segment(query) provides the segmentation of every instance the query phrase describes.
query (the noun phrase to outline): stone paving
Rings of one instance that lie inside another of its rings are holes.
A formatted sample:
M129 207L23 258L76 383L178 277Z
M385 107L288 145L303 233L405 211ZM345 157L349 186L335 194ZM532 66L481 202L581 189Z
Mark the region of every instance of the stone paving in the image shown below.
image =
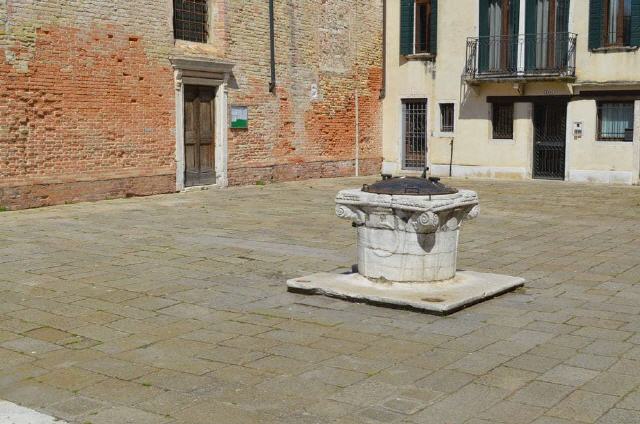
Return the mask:
M640 423L640 189L545 182L450 181L451 185L479 190L483 213L461 231L460 268L527 277L526 287L445 318L285 292L285 279L320 271L345 271L354 263L355 239L353 228L333 215L333 197L339 188L358 186L372 178L298 182L73 205L0 214L0 398L76 424L299 423L557 424L573 422Z

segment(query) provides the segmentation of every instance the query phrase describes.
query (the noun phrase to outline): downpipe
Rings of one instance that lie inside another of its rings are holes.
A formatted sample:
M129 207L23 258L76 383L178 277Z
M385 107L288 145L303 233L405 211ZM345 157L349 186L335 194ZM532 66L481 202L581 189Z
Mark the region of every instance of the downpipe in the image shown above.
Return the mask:
M359 176L359 167L360 145L360 135L359 112L359 94L357 86L355 92L355 150L355 177Z
M450 154L449 173L449 177L452 177L452 167L453 163L454 147L454 138L453 136L450 140Z
M359 113L359 90L358 53L358 38L356 33L355 42L355 70L354 74L355 84L354 94L355 100L355 176L358 177L359 175L360 143L360 136ZM356 1L354 5L355 11L355 16L358 16L358 4ZM355 21L351 23L355 26Z
M382 16L383 21L382 32L382 83L380 91L379 98L381 100L385 99L386 95L386 81L387 67L386 58L387 42L386 38L387 30L387 0L382 0L382 8L383 6Z
M269 93L275 93L276 87L276 69L275 46L275 19L274 4L274 0L269 0L269 18L270 40L270 75L271 79L269 85Z

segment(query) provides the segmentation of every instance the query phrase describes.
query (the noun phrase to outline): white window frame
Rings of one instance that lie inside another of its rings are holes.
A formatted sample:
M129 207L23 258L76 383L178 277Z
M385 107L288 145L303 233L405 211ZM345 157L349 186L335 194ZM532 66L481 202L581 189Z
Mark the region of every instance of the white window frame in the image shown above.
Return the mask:
M199 42L181 39L175 37L175 33L174 12L175 14L174 0L165 0L170 4L171 12L171 16L172 38L175 46L203 46L210 45L214 43L214 38L212 32L214 28L214 18L216 18L216 12L214 11L214 7L212 7L211 0L206 0L207 6L207 21L206 25L207 29L207 34L205 42Z
M436 111L437 117L436 121L438 126L434 130L433 137L454 137L458 126L458 109L459 111L458 103L454 100L438 100L437 105ZM454 112L453 121L454 131L448 132L442 131L441 127L442 121L441 108L440 104L453 104Z
M595 139L597 144L608 145L629 145L633 143L636 139L636 135L637 130L635 126L636 117L640 111L637 110L637 102L633 100L605 99L603 100L596 100L595 133ZM609 140L601 138L600 129L600 125L598 113L598 110L600 103L629 103L633 104L633 123L634 123L632 140L628 141L622 140Z
M417 52L416 49L417 19L416 21L417 15L417 1L415 0L413 2L413 31L412 48L412 52L410 56L416 58L422 58L429 59L435 57L434 53L429 51L427 52ZM428 22L428 31L431 32L431 22Z
M399 130L399 171L404 174L409 174L418 172L422 172L422 169L405 167L405 128L404 124L405 114L405 103L419 100L423 100L426 104L425 115L426 113L425 142L425 163L427 167L431 167L430 159L429 136L429 132L431 124L430 119L431 114L432 102L427 95L422 95L413 94L409 95L400 96L399 113L399 121L401 124Z

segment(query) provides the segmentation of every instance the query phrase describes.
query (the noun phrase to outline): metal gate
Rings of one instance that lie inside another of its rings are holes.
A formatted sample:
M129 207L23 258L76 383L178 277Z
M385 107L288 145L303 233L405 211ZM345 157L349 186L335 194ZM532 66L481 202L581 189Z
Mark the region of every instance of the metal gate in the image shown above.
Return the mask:
M534 104L534 141L533 178L556 179L564 179L565 173L566 129L566 118L567 102L556 101L552 103L540 103Z
M427 162L427 99L405 99L403 102L403 169L425 169Z

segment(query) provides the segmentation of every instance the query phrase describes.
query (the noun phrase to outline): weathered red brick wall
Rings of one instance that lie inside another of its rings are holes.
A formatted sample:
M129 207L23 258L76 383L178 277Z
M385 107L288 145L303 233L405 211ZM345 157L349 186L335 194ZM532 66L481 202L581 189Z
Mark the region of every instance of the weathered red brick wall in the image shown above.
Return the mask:
M67 202L159 193L175 190L175 106L172 71L166 60L148 48L164 38L133 27L131 17L118 16L106 21L107 5L90 10L73 10L66 1L14 1L9 2L0 17L8 31L0 37L0 175L0 205L13 208L40 206ZM169 34L163 37L169 42Z
M210 42L202 45L173 41L170 0L121 0L83 3L83 8L64 0L0 0L0 207L16 208L175 191L175 89L169 57L178 55L208 57L234 62L238 89L229 89L229 104L249 105L250 129L228 131L228 180L236 184L355 174L356 91L359 97L360 173L378 173L381 155L380 102L378 98L381 81L381 7L378 0L317 0L301 2L276 2L277 69L278 89L270 94L268 1L262 0L211 0ZM317 87L317 96L312 96L312 87Z
M229 103L249 106L249 130L231 130L229 138L229 181L233 184L353 175L355 171L356 131L356 90L359 98L360 156L360 174L379 173L381 160L381 129L380 100L382 51L382 2L374 0L319 0L302 2L276 2L276 42L277 88L275 95L266 91L270 80L269 50L268 1L227 2L228 60L238 64L234 71L242 89L229 92ZM252 38L237 30L247 18L252 22ZM312 89L317 89L317 96L312 95Z

